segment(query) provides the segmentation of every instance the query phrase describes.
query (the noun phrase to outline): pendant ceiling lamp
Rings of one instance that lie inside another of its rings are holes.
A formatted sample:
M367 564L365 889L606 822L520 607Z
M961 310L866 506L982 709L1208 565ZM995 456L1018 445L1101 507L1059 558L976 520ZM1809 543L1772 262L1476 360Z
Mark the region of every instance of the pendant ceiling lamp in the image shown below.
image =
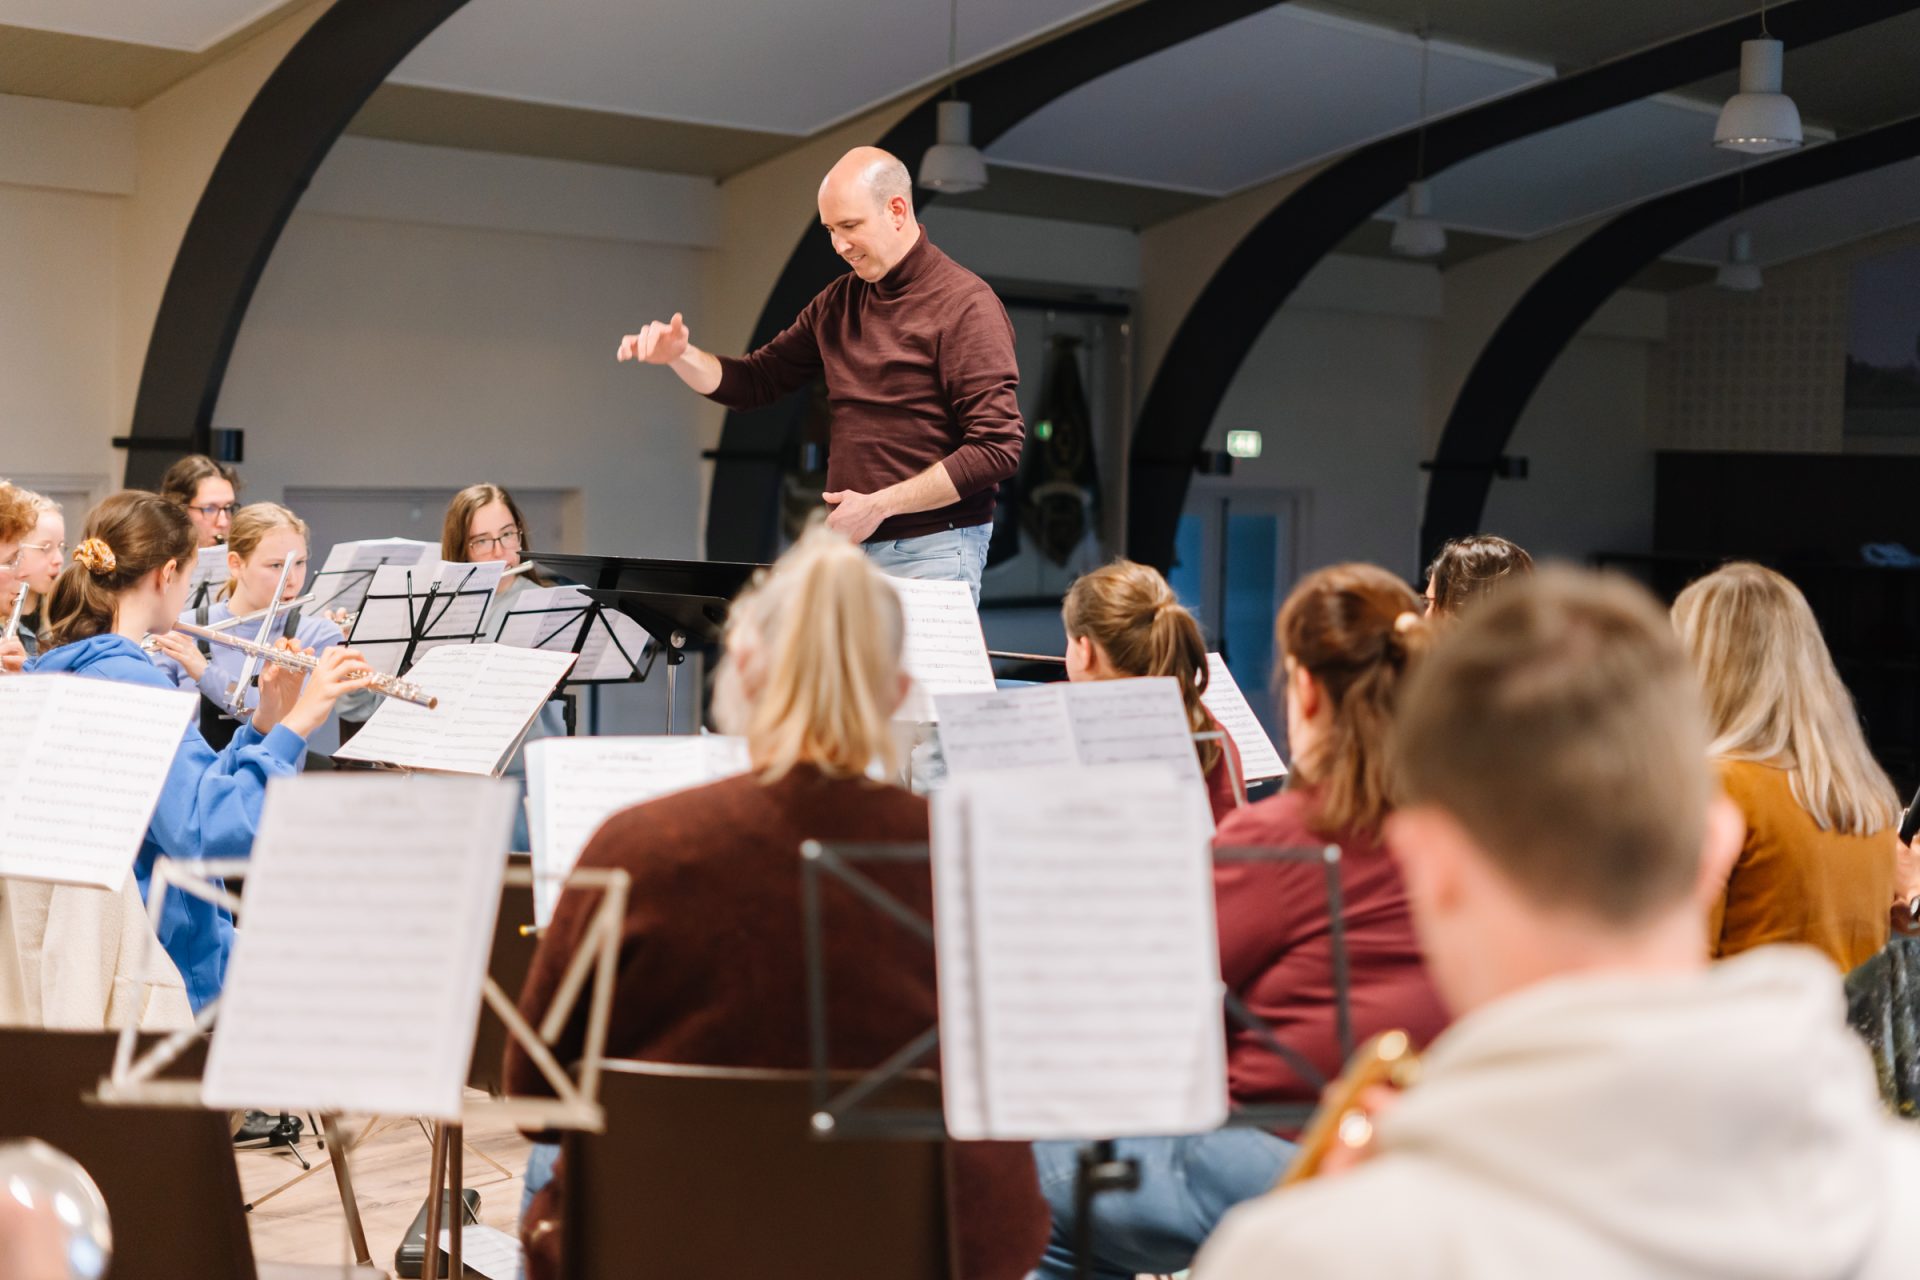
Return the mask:
M1766 32L1764 3L1761 12L1761 37L1741 42L1739 91L1727 100L1718 118L1714 140L1716 146L1752 155L1769 154L1801 146L1804 139L1801 117L1793 100L1782 92L1784 46Z
M1729 235L1727 254L1716 275L1716 285L1722 289L1737 292L1754 292L1762 287L1761 269L1752 260L1751 234L1745 229L1737 229Z
M1416 162L1414 179L1407 188L1405 213L1395 221L1390 241L1392 251L1403 256L1415 258L1433 258L1445 250L1447 241L1444 229L1431 215L1431 197L1424 175L1424 150L1428 101L1428 86L1430 55L1430 35L1424 25L1421 32L1421 63L1419 93L1420 126L1416 141Z
M951 98L937 104L936 142L924 153L918 175L919 186L941 193L952 195L976 191L986 186L988 179L984 156L970 141L970 105L957 97L957 0L951 0L949 52Z

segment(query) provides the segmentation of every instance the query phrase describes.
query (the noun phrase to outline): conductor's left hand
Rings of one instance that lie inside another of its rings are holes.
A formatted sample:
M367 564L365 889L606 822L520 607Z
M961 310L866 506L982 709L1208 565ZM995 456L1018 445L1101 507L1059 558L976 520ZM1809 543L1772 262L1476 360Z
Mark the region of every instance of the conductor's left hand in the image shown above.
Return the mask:
M865 542L891 513L878 494L863 494L847 490L823 493L823 500L833 507L826 521L827 527L845 536L857 544Z

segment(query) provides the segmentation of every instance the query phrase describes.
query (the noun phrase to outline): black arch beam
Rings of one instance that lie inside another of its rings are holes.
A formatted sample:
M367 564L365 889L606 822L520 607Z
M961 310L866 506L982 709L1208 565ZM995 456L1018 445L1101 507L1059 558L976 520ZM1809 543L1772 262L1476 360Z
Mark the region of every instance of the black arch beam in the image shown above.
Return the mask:
M207 450L215 406L236 337L255 289L282 230L319 165L350 121L398 63L467 0L335 0L272 72L240 120L219 159L183 236L157 314L139 385L127 445L126 485L151 487L178 455Z
M983 148L1045 105L1108 72L1286 0L1145 0L1137 5L1077 29L959 81L958 96L972 104L972 142ZM707 552L716 559L754 561L768 558L777 543L778 489L785 454L806 409L805 393L756 411L728 413L715 459L707 529ZM811 221L778 279L756 325L749 346L761 345L787 326L814 295L846 268ZM895 125L875 144L901 156L911 167L934 140L935 101L930 97ZM934 197L927 192L918 198L923 205Z
M1165 568L1171 562L1175 530L1191 475L1192 459L1249 351L1272 317L1312 267L1401 190L1414 175L1420 132L1414 128L1358 149L1320 172L1283 200L1248 233L1206 284L1168 347L1136 421L1130 466L1128 551L1133 558ZM1426 130L1426 170L1429 176L1498 146L1710 76L1737 64L1739 41L1759 33L1754 17L1742 17L1521 91L1431 123ZM1790 48L1811 44L1920 7L1916 0L1799 0L1768 9L1768 30Z
M1672 193L1629 210L1591 234L1538 279L1513 308L1489 340L1457 396L1436 451L1421 532L1422 560L1430 558L1445 539L1472 532L1479 524L1497 460L1537 388L1564 349L1598 308L1641 269L1673 246L1745 209L1920 155L1920 117L1913 117Z

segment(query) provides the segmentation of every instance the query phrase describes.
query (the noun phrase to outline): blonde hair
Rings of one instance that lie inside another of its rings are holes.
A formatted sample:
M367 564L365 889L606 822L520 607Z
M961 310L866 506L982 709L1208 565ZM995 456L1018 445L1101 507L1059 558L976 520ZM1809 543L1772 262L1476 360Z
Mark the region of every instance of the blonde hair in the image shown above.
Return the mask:
M236 512L231 522L226 547L230 554L238 555L243 563L251 557L268 534L280 530L296 532L304 542L310 538L309 526L289 509L279 504L264 501L247 505ZM236 580L230 576L220 589L219 598L228 600L235 592Z
M1788 770L1794 798L1822 830L1864 836L1895 825L1900 811L1899 796L1868 748L1851 698L1837 672L1813 614L1800 590L1785 577L1756 563L1731 563L1689 585L1676 600L1671 613L1701 682L1712 740L1708 749L1712 757L1772 764Z
M756 583L733 602L728 625L728 653L717 678L715 719L724 732L742 734L763 780L773 782L805 762L831 778L864 776L874 763L891 772L897 762L891 720L900 695L904 622L898 595L855 545L816 524Z
M1275 675L1283 679L1285 658L1306 670L1326 693L1330 707L1328 730L1313 751L1296 756L1292 781L1316 790L1311 830L1331 838L1346 832L1376 831L1391 805L1391 771L1386 748L1389 728L1402 680L1432 634L1418 612L1420 602L1405 582L1380 566L1348 562L1321 569L1304 578L1283 603L1275 622L1276 648L1284 658Z
M1209 732L1214 725L1201 699L1211 680L1206 648L1199 625L1156 569L1123 559L1079 577L1068 590L1062 606L1063 627L1070 639L1089 638L1103 651L1116 670L1127 676L1167 676L1178 681L1192 731ZM1224 752L1219 739L1196 743L1202 769L1210 772Z
M1454 816L1488 858L1533 903L1632 930L1688 902L1696 884L1713 782L1704 749L1708 737L1696 682L1670 625L1646 590L1618 576L1550 568L1506 586L1448 627L1407 679L1390 738L1397 802L1404 806L1433 806Z

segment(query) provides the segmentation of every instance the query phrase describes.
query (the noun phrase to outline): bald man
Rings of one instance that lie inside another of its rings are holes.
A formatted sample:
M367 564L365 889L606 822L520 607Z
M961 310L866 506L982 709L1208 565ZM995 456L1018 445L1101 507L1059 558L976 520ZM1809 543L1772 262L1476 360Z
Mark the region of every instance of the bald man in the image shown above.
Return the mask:
M669 366L690 388L733 410L747 410L771 403L825 375L831 410L827 524L862 546L880 569L895 576L966 581L978 603L998 483L1016 472L1024 436L1012 328L1004 307L986 283L931 245L914 214L909 173L896 156L865 146L849 152L827 173L817 195L820 220L850 270L827 286L783 333L743 358L717 356L693 345L681 313L622 338L617 359Z

